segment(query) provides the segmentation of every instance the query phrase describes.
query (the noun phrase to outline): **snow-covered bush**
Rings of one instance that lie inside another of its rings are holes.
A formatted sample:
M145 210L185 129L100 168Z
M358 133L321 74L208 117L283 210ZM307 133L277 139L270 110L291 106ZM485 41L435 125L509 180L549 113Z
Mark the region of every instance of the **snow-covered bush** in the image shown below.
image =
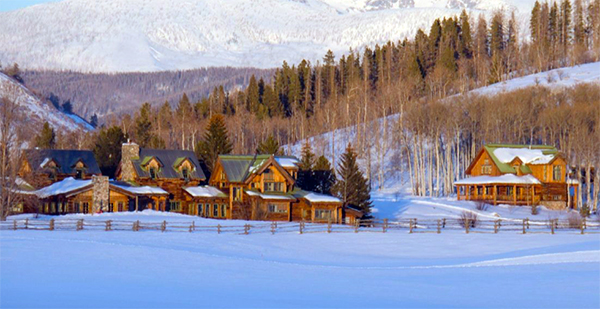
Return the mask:
M483 201L476 201L476 209L480 211L487 211L489 207L489 205Z
M583 219L579 213L575 212L570 212L567 218L569 228L580 228L580 227L582 223Z

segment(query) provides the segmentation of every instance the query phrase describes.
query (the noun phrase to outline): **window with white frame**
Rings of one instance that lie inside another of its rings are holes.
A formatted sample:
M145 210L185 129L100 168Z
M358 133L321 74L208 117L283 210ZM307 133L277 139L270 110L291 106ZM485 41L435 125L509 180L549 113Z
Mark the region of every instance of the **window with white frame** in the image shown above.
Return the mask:
M268 204L268 211L271 213L287 213L287 206L283 204L279 204L272 203Z

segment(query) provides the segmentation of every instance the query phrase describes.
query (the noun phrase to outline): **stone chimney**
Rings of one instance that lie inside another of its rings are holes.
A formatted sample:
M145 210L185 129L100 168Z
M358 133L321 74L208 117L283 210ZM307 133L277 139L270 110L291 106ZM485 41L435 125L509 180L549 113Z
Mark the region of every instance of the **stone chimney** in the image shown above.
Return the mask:
M92 202L92 209L93 213L97 213L101 210L106 212L108 210L109 202L109 180L108 176L100 176L92 175L92 186L93 191Z
M121 169L120 173L119 180L126 181L134 181L135 176L135 172L132 160L139 159L140 152L140 148L138 144L131 142L127 142L122 145L121 163Z

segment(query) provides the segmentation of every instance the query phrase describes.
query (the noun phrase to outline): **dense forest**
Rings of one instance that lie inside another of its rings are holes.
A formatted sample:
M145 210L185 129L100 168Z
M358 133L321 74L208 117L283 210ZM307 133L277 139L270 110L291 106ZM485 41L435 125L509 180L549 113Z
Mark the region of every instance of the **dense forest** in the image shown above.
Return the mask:
M402 177L408 174L414 194L436 196L451 194L453 181L463 176L464 170L483 143L548 144L557 146L566 156L575 176L583 182L582 197L591 203L592 189L590 182L599 183L600 154L600 85L583 85L564 90L538 87L492 96L478 96L467 93L472 89L524 75L556 68L600 60L600 1L536 2L530 18L531 39L524 39L511 12L496 11L488 21L483 15L471 16L465 10L460 16L435 21L427 31L418 31L414 38L353 51L338 58L331 51L325 55L322 62L290 64L284 62L269 81L259 76L252 76L244 88L225 92L224 87L214 87L209 96L197 101L184 94L177 102L167 102L157 107L146 103L135 113L105 119L104 128L88 137L57 134L55 147L71 147L75 145L91 149L93 145L111 141L110 136L121 139L127 136L144 147L194 149L201 156L209 119L222 114L233 153L254 153L261 142L272 136L280 145L293 144L312 136L351 126L357 128L352 142L372 187L381 188L391 171ZM388 156L393 158L393 168L382 163ZM593 205L598 205L598 194L594 194ZM333 152L333 164L340 154ZM329 143L336 143L334 134Z
M95 113L100 122L114 114L130 113L139 108L140 102L148 102L154 105L159 105L166 101L175 102L180 98L182 93L186 93L190 99L196 101L209 95L213 88L222 88L226 91L230 91L248 83L251 75L266 79L273 74L273 70L246 68L217 67L178 71L104 74L100 73L83 73L68 71L44 71L22 70L19 75L22 81L29 88L36 91L39 97L48 99L55 107L62 107L66 103L72 106L74 112L89 120ZM10 65L7 70L11 71Z

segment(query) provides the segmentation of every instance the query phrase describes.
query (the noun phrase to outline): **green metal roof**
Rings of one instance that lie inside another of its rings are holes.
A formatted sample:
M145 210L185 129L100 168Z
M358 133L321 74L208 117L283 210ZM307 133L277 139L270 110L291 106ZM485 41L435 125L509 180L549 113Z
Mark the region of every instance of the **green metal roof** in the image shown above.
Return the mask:
M219 155L219 159L221 160L221 164L227 176L228 181L233 182L244 182L247 177L263 166L266 161L272 156L270 155ZM297 159L291 156L275 156L275 158L284 158Z
M494 150L501 148L529 149L541 150L543 155L554 155L558 154L558 150L554 146L544 145L528 145L506 144L488 144L484 146L484 147L502 174L503 173L509 173L516 174L515 168L508 163L504 163L498 159L494 152ZM519 167L523 174L531 174L532 172L529 166L524 164Z

